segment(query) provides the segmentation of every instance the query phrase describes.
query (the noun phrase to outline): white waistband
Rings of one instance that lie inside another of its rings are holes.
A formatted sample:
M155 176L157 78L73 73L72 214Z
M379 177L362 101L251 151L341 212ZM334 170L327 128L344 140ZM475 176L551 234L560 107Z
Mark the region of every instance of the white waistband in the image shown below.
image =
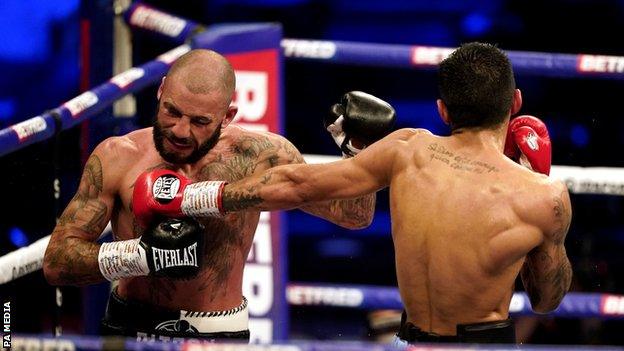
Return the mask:
M180 320L186 321L200 333L229 332L233 332L244 331L248 329L248 322L249 318L248 307L248 301L244 296L240 306L225 311L197 312L180 310Z

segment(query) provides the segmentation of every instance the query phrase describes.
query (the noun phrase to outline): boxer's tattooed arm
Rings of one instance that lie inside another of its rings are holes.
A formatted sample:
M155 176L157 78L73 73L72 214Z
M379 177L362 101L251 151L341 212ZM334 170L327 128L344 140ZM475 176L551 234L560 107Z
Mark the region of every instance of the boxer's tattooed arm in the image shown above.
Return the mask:
M201 179L220 179L232 182L253 174L276 166L290 164L299 164L305 162L300 152L286 139L278 136L272 137L262 135L258 136L240 138L231 148L234 157L220 157L217 161L205 166L201 173ZM374 213L375 195L371 194L355 199L318 202L302 206L302 210L348 228L360 228L369 225ZM261 186L266 185L272 174L268 173L255 185L250 188L233 191L226 190L222 198L224 210L234 211L252 208L262 208L263 200L259 193Z
M370 194L354 199L325 201L303 206L299 208L308 213L321 217L341 226L352 229L362 228L368 226L372 222L375 206L376 194Z
M528 255L520 273L524 287L534 309L541 304L542 298L541 290L539 288L537 282L538 278L536 265L532 262L535 260L544 260L553 261L547 253L545 253L536 249Z
M569 196L567 193L567 189L564 189L559 196L553 198L553 213L554 211L556 229L554 231L552 235L552 240L557 244L563 244L571 223L571 210L569 200L568 201Z
M262 170L276 165L277 163L275 152L276 146L268 137L260 135L261 136L244 136L239 138L232 144L227 152L219 154L215 160L203 167L199 173L199 180L224 180L230 182L234 182L252 174L257 170Z
M376 198L375 194L368 195L354 199L325 201L301 206L300 209L313 215L323 218L343 227L352 228L360 228L368 226L371 222L373 218ZM301 154L289 141L284 139L278 150L278 155L282 164L296 164L305 162ZM256 200L253 197L241 195L241 199L247 202L251 201L253 205Z
M530 252L521 271L521 276L534 310L545 312L552 310L558 306L570 287L572 276L572 269L565 250L564 241L570 225L571 213L567 190L564 190L561 194L553 199L553 209L555 225L555 230L550 236L546 237L544 243Z
M259 195L255 195L246 193L238 192L231 192L226 190L223 195L222 200L222 207L228 211L238 211L247 209L263 203L263 199Z
M97 260L99 250L99 246L95 241L108 223L112 198L107 202L103 195L103 174L101 161L96 155L92 155L87 162L77 192L60 217L54 230L44 258L44 267L46 271L46 275L55 285L84 285L102 281Z
M572 273L571 266L562 244L561 247L553 249L539 247L535 249L529 254L521 271L521 277L534 310L540 312L548 312L554 310L559 304L567 292L571 283Z

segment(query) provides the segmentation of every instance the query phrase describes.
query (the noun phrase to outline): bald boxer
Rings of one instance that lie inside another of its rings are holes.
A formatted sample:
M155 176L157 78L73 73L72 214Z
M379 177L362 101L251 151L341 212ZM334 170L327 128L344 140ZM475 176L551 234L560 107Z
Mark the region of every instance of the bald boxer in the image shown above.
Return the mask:
M424 129L401 129L366 148L354 158L321 165L284 165L215 189L202 188L204 197L220 199L211 210L222 214L234 211L286 209L329 199L349 199L389 187L393 237L399 288L406 312L398 337L407 342L480 342L515 343L515 331L508 312L516 278L520 273L534 311L544 314L556 308L570 287L572 270L563 244L572 218L568 190L563 183L549 178L551 150L546 126L536 117L523 116L510 120L510 116L518 112L522 102L520 90L516 89L510 61L502 51L488 44L470 43L462 46L440 64L438 112L453 132L447 137L434 135ZM203 208L211 204L196 204Z
M83 285L105 281L120 281L111 296L102 325L104 333L137 337L141 339L202 338L234 338L249 339L247 302L242 293L243 269L259 219L259 211L232 213L221 218L202 217L200 213L187 213L198 216L196 221L184 214L174 215L148 211L151 197L164 206L175 206L176 200L171 196L184 185L168 176L156 177L163 172L175 172L190 182L236 181L276 166L304 162L300 153L286 138L267 132L253 132L231 124L238 108L230 102L235 88L235 73L226 59L213 51L195 49L176 60L158 89L158 111L153 127L134 131L124 136L108 138L97 146L86 163L77 193L67 206L53 232L44 259L44 274L52 285ZM303 210L348 228L358 228L368 225L372 219L375 196L366 194L353 199L320 202L303 206ZM391 123L395 112L386 104L371 96L360 95L344 103L350 108L377 123L372 129L389 126L375 117ZM95 242L109 221L112 225L115 242L100 244ZM148 195L145 182L155 181ZM135 218L133 207L139 216Z

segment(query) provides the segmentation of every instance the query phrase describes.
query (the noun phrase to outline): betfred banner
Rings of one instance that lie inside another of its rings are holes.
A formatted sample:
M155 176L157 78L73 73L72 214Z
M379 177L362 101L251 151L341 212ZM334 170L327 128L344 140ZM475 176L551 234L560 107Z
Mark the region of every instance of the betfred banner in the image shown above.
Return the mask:
M288 306L285 300L286 279L284 266L285 258L282 254L284 250L278 213L262 212L245 268L243 280L243 293L249 301L251 343L268 343L274 340L283 340L287 337ZM250 130L266 131L281 133L280 72L280 49L276 48L225 55L235 69L236 79L236 90L233 103L239 107L234 123Z

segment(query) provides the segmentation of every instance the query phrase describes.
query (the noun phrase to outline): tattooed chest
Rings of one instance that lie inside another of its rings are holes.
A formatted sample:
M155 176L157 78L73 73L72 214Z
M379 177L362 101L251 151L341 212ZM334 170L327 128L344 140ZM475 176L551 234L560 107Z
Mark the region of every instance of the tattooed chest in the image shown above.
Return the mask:
M260 139L256 138L242 138L230 146L226 152L219 153L212 161L203 166L197 176L197 181L212 180L224 180L230 182L236 181L268 168L275 166L278 161L278 157L274 152L266 152L272 150L276 147L272 142L265 138Z

